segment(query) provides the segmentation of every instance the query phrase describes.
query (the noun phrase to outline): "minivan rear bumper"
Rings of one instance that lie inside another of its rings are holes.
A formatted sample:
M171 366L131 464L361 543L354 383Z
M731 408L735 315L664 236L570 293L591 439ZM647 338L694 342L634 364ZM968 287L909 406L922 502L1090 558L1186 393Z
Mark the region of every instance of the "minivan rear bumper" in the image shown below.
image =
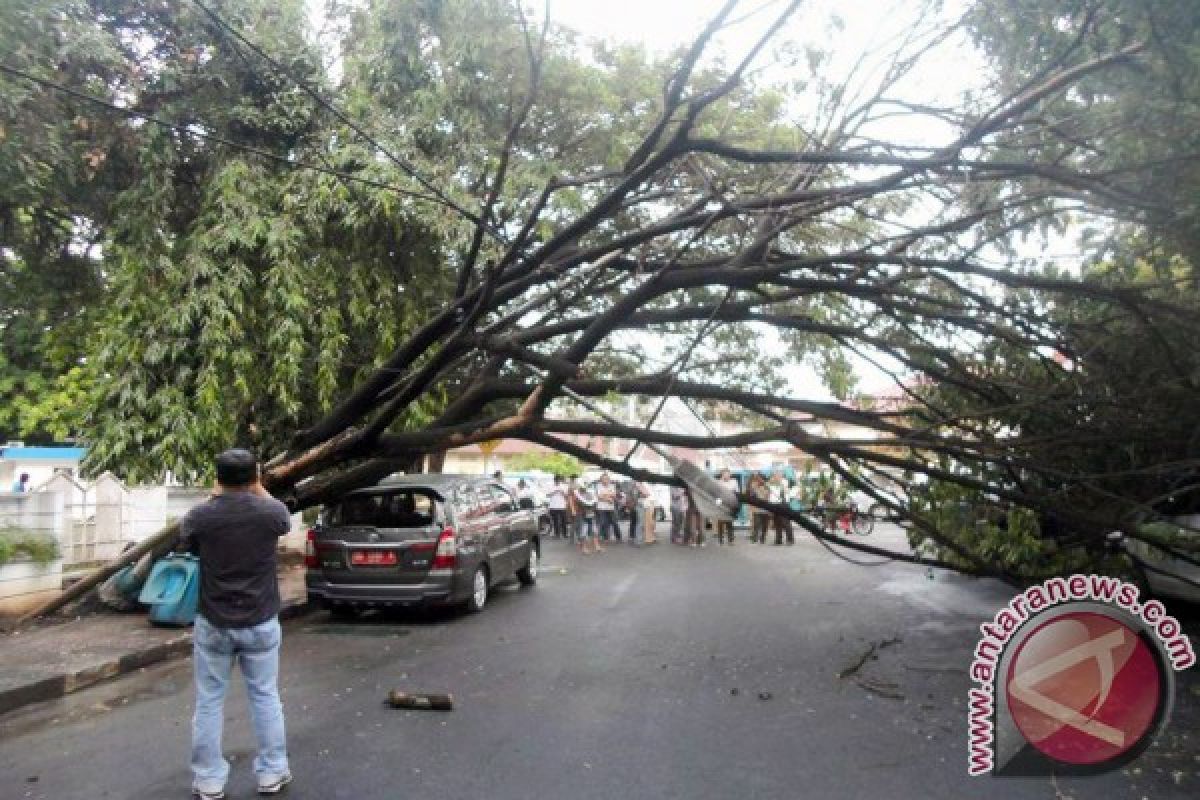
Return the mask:
M441 605L453 603L463 599L456 596L453 587L456 581L447 576L438 581L416 584L392 585L331 583L320 576L310 573L305 576L309 603L320 603L326 605L354 605L366 607L396 607L426 605Z

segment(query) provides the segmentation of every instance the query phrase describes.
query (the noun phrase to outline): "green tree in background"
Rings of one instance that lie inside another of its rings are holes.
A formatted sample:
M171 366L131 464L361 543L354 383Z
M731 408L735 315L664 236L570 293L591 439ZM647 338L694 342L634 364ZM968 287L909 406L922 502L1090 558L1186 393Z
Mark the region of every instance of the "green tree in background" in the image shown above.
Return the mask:
M5 309L3 426L10 436L81 437L89 443L92 469L115 468L132 480L197 474L213 451L232 442L268 442L329 408L336 390L371 368L426 311L440 274L437 238L390 190L388 171L365 168L362 153L338 151L329 122L288 76L265 70L248 50L193 3L170 9L149 2L8 5L4 13L4 41L21 42L9 62L57 85L142 113L162 122L156 125L8 74L2 82L4 178ZM214 7L234 26L254 30L263 47L287 55L288 74L320 85L324 80L319 56L305 37L305 3L262 2ZM311 162L327 172L295 168L296 162ZM368 180L342 180L342 168Z
M507 460L507 467L511 470L519 471L530 470L538 470L562 477L578 477L584 470L584 465L577 459L572 456L561 453L543 453L531 452L519 454Z
M132 479L199 475L212 451L235 441L255 443L268 459L267 486L301 509L458 446L515 437L648 481L677 478L593 454L574 442L605 436L705 452L786 440L810 454L841 484L870 495L942 554L930 562L1021 581L1064 566L1042 548L1049 513L1090 558L1129 504L1152 506L1155 479L1176 499L1180 464L1146 450L1120 460L1118 436L1179 437L1160 417L1179 409L1194 368L1174 351L1200 328L1182 288L1190 272L1187 193L1158 192L1158 183L1196 163L1194 131L1139 139L1139 125L1189 119L1192 23L1182 2L1153 3L1148 17L1133 3L977 3L964 26L935 3L913 3L911 24L833 81L837 52L773 41L800 3L750 13L726 3L691 45L657 59L633 47L590 44L507 3L428 0L330 5L326 18L337 58L322 62L300 2L158 5L130 0L4 9L12 63L1 61L5 168L16 178L3 256L9 276L67 274L88 299L82 314L54 290L15 298L12 376L1 385L19 408L31 371L54 385L29 418L44 430L76 430L91 446L91 468L115 468ZM970 34L993 56L987 84L963 97L932 99L915 66L942 44ZM582 397L653 408L670 396L741 424L735 429L682 432L656 418L645 428L577 412ZM1023 240L1084 223L1094 227L1095 257L1083 269L1031 256ZM910 402L866 407L854 398L853 358L892 374ZM753 45L723 57L712 53L713 37L735 25L757 26ZM947 522L960 499L984 508L985 542ZM800 367L818 370L829 394L787 391ZM1144 387L1170 370L1181 382L1160 407ZM772 84L755 71L767 57L788 76ZM1177 95L1150 95L1149 85L1181 79ZM55 208L58 227L34 226L40 208ZM889 557L914 558L856 541L842 544ZM89 328L82 337L59 336L67 321ZM69 342L56 366L50 342ZM832 422L861 432L836 436Z
M637 47L596 45L586 66L576 36L561 30L529 31L510 2L404 2L329 9L343 55L336 87L306 31L305 3L184 3L167 11L152 2L64 2L4 10L3 40L24 43L8 63L56 85L40 85L11 74L0 75L0 106L4 111L1 170L10 170L5 208L5 350L0 355L0 426L9 437L87 440L91 470L114 469L134 481L203 473L211 452L236 441L266 446L313 422L443 303L472 264L496 256L495 242L462 225L456 208L479 208L479 196L496 191L488 228L511 226L535 204L541 184L557 171L621 165L651 117L663 70ZM728 131L770 137L781 112L779 96L740 90L725 103ZM556 192L549 220L576 214L594 193L581 185ZM429 419L445 402L435 394L409 411L398 425ZM155 117L159 125L65 94L63 88ZM495 151L524 113L519 147L502 160ZM336 94L354 128L301 88L324 97ZM535 80L527 52L538 35L545 55ZM613 367L630 371L638 355L614 348ZM531 86L541 92L535 108L527 103ZM547 235L547 219L531 235Z
M942 460L988 487L988 491L937 481L915 488L914 501L936 530L954 537L957 547L1014 565L1038 564L1047 572L1078 568L1100 552L1098 534L1114 529L1138 532L1145 521L1200 511L1200 354L1194 344L1194 321L1200 318L1196 263L1200 256L1196 201L1200 180L1195 154L1200 143L1200 7L1188 2L1052 2L979 2L972 11L973 31L997 66L999 81L1016 89L1068 58L1097 54L1102 47L1139 43L1139 57L1118 69L1092 75L1054 101L1057 132L1038 125L1013 133L1007 145L1011 152L1052 144L1057 164L1122 178L1122 185L1152 199L1112 226L1096 220L1082 230L1083 248L1093 253L1081 270L1087 279L1108 287L1142 287L1158 304L1152 311L1081 296L1048 298L1013 292L1010 304L1040 311L1052 322L1055 338L1038 352L997 340L985 343L970 382L940 382L922 391L927 425L954 418L973 420L980 435L992 439L995 456L990 462ZM1065 275L1065 268L1050 260L1038 266L1051 276ZM914 540L930 545L930 537L917 530ZM957 558L946 547L934 548L944 557ZM1128 170L1130 164L1147 164L1145 170ZM1020 504L1041 509L1031 516Z

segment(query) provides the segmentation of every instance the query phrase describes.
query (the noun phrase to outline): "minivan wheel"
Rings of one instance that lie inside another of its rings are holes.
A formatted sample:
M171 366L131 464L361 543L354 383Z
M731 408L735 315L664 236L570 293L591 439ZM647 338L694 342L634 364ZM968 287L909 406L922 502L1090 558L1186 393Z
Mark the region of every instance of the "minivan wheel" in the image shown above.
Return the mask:
M529 559L526 565L516 571L516 576L521 585L528 586L536 585L539 569L539 553L537 547L531 543Z
M466 605L467 610L473 613L482 611L487 601L489 592L488 579L488 575L486 567L481 565L476 570L472 578L472 589Z

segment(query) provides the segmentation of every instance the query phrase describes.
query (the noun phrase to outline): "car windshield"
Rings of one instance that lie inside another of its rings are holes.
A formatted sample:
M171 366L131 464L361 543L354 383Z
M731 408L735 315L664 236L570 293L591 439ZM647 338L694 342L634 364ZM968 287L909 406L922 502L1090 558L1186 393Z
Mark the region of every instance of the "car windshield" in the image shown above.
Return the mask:
M328 525L368 525L380 528L396 528L421 527L433 524L436 510L436 501L430 493L420 490L403 490L394 492L352 495L327 508L324 521Z

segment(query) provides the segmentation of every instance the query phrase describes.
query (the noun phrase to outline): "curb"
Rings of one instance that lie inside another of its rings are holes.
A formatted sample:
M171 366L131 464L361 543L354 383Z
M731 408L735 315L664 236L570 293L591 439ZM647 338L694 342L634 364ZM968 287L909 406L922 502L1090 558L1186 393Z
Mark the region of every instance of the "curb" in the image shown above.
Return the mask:
M0 691L0 715L31 704L60 698L105 681L118 677L154 664L189 655L192 649L192 636L190 628L171 640L126 653L111 660L75 671L51 676L20 686ZM281 607L279 618L281 622L301 617L316 609L314 605L304 601Z

